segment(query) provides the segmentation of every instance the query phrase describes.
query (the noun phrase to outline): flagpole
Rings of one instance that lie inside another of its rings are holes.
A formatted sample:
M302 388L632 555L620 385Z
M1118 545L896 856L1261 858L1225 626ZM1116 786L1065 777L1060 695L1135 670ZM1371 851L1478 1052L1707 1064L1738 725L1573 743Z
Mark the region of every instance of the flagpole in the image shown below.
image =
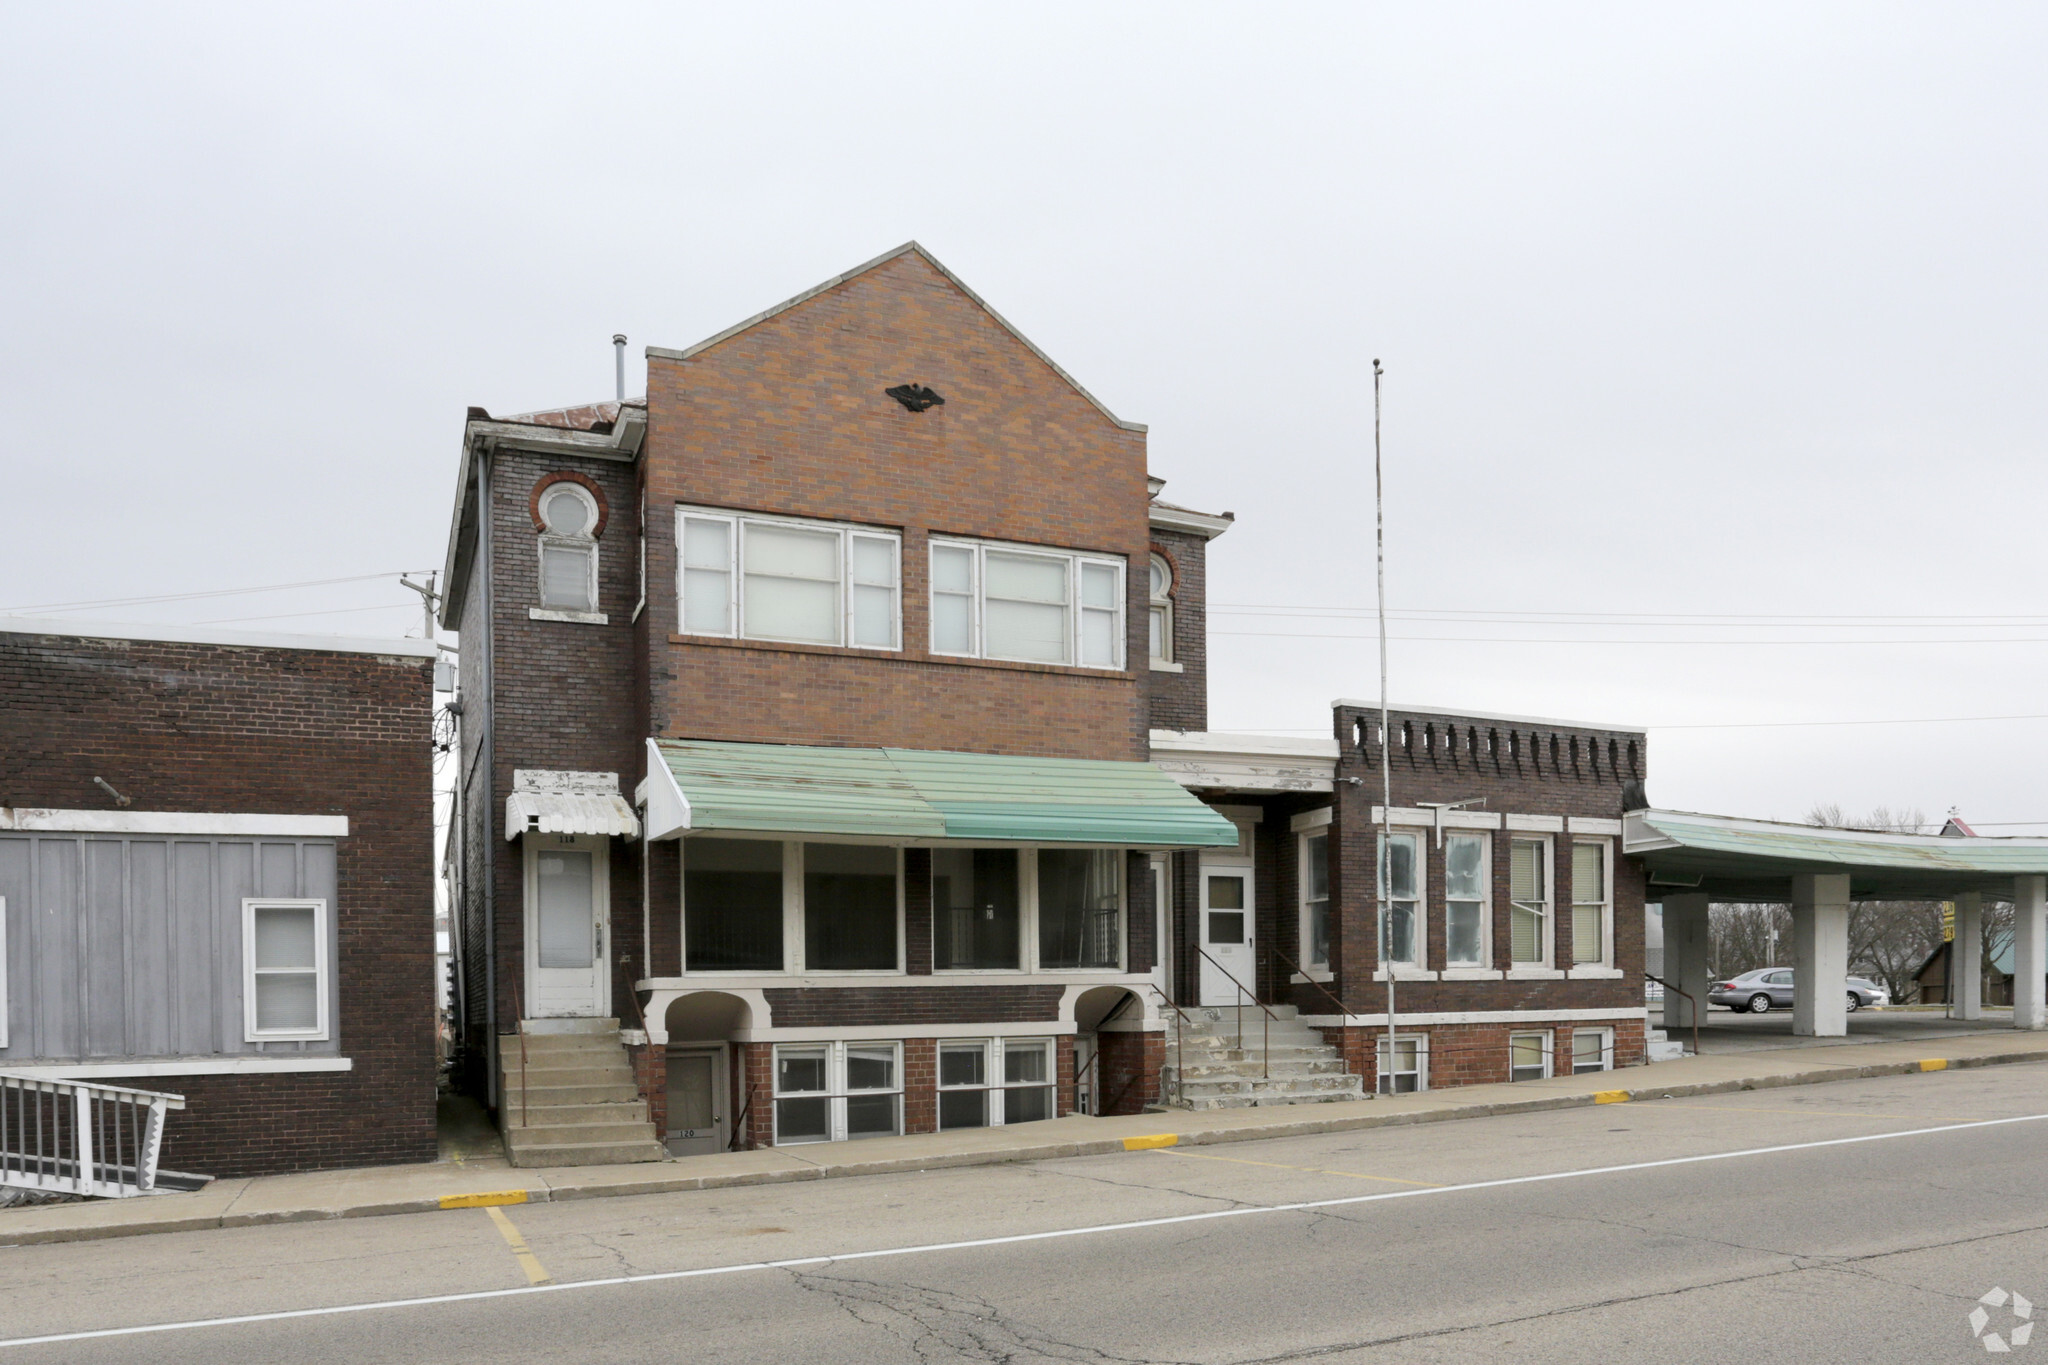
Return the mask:
M1379 358L1373 360L1376 561L1380 682L1380 764L1382 775L1382 797L1376 879L1378 895L1379 959L1386 978L1387 1020L1385 1059L1383 1065L1389 1095L1395 1093L1396 990L1391 952L1391 923L1387 884L1391 851L1391 780L1384 530L1384 494L1381 427L1381 380L1383 372Z

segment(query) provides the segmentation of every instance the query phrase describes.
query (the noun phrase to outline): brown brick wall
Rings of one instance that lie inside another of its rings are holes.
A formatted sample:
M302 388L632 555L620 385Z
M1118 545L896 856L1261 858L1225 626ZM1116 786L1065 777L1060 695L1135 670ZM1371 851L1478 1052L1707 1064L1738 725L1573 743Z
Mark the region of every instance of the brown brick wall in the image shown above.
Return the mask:
M909 253L686 360L650 358L647 463L649 618L662 631L676 630L674 507L682 503L892 527L903 533L903 652L884 658L864 652L650 640L653 729L667 735L771 742L889 744L979 752L1129 759L1144 757L1145 573L1149 545L1144 434L1115 425L925 260ZM1116 674L934 659L928 644L928 535L945 533L1123 555L1127 562L1128 651L1136 669ZM913 415L881 391L912 379L939 390L947 404Z
M1159 1032L1117 1032L1102 1032L1096 1036L1099 1051L1100 1099L1103 1114L1129 1115L1142 1112L1146 1106L1159 1103L1160 1074L1164 1058L1164 1034Z
M226 1177L434 1158L433 865L430 753L431 669L426 659L325 651L7 634L0 635L0 804L111 811L117 807L91 779L100 775L143 811L346 815L351 834L337 841L338 1045L354 1069L338 1073L137 1078L132 1085L186 1094L189 1108L168 1116L164 1159L167 1166Z
M1553 1023L1440 1025L1398 1028L1401 1036L1422 1035L1428 1038L1427 1072L1430 1089L1441 1089L1473 1084L1505 1083L1510 1080L1509 1041L1510 1034L1547 1031L1553 1035L1553 1075L1570 1074L1573 1028L1612 1028L1614 1035L1614 1065L1617 1070L1643 1064L1646 1058L1644 1020L1624 1018L1606 1021L1586 1020ZM1384 1028L1320 1027L1325 1042L1339 1049L1349 1072L1365 1077L1368 1090L1377 1082L1379 1050L1385 1039Z
M936 1023L1056 1022L1064 988L1057 984L946 986L849 986L765 989L774 1027L816 1027Z
M929 1133L937 1131L937 1040L932 1038L909 1038L903 1042L904 1086L904 1133Z
M1174 568L1174 660L1182 671L1147 671L1149 727L1197 732L1207 730L1206 542L1197 535L1152 529L1152 551L1162 554Z

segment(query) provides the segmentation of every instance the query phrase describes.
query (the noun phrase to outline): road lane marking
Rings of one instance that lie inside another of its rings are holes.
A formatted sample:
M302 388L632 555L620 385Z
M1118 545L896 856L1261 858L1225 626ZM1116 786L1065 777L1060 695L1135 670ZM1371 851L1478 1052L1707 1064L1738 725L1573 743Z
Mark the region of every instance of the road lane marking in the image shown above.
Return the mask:
M1658 1110L1677 1109L1736 1114L1761 1114L1858 1118L1891 1121L1915 1122L1925 1120L1928 1116L1911 1114L1903 1115L1817 1109L1727 1105L1692 1104L1679 1101L1664 1101L1653 1106Z
M1358 1179L1387 1182L1435 1189L1444 1187L1437 1183L1352 1172L1313 1168L1191 1152L1183 1149L1162 1151L1162 1155L1191 1159L1207 1160Z
M1128 1137L1122 1140L1125 1151L1133 1151L1169 1148L1178 1144L1178 1136L1174 1134L1157 1134L1151 1135Z
M552 1284L552 1278L531 1251L516 1227L499 1206L485 1206L484 1211L496 1225L532 1285Z
M439 1207L444 1210L503 1205L522 1204L528 1202L528 1191L521 1189L446 1196L439 1198Z
M2048 1120L2046 1113L1934 1126L1922 1129L1804 1142L1418 1189L1408 1189L1275 1205L1242 1205L1187 1214L976 1239L632 1275L302 1309L2 1339L0 1349L271 1322L639 1284L686 1280L772 1270L824 1267L842 1263L1039 1242L1239 1218L1432 1197L1469 1192L1982 1129Z

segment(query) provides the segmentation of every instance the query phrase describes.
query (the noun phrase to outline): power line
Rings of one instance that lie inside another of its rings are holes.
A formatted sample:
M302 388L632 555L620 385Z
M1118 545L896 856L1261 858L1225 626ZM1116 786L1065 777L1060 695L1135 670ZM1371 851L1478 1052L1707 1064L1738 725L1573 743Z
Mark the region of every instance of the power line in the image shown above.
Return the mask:
M27 606L0 608L0 614L21 615L63 610L105 608L144 605L345 584L398 577L408 573L426 573L434 570L400 571L221 590L111 599L86 600Z
M1768 621L1806 622L1930 622L1982 621L2008 624L2048 621L2048 615L2017 613L1985 614L1886 614L1864 615L1841 613L1703 613L1560 611L1515 611L1510 609L1390 608L1388 615L1409 619L1499 617L1556 623L1552 618L1595 618L1630 621L1701 621L1724 620L1735 622ZM1257 604L1210 602L1207 609L1217 612L1273 611L1293 614L1326 615L1338 618L1374 616L1372 607L1325 607L1296 604Z
M1648 724L1643 728L1651 731L1697 729L1805 728L1847 726L1868 726L2048 720L2048 713L2033 713L1989 716L1897 718L1856 720ZM1315 727L1222 727L1222 733L1269 734L1301 734L1322 735L1330 732L1330 726Z
M267 615L230 618L214 618L193 623L198 625L250 622L375 611L404 610L408 612L418 610L415 603L391 603L381 605L281 613Z
M1975 637L1829 640L1808 639L1721 639L1677 640L1648 638L1628 639L1600 639L1539 637L1443 636L1390 636L1394 641L1413 642L1567 645L1606 645L1636 648L1671 645L1690 646L1871 646L2048 643L2048 637ZM1210 635L1246 638L1280 638L1336 641L1377 639L1373 635L1320 632L1268 632L1211 630Z

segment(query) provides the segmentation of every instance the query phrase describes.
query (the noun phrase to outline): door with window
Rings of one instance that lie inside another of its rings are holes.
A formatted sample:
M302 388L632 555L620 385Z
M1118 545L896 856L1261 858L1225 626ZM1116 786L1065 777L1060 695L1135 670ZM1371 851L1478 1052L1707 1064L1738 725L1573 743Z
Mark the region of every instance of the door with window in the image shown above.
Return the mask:
M723 1047L672 1048L667 1055L667 1148L672 1155L693 1155L725 1151L728 1135L724 1112Z
M608 874L607 841L599 836L524 834L526 849L526 995L523 1012L528 1018L601 1017L609 1014L609 979L604 967L608 920Z
M1208 866L1201 870L1200 948L1200 1003L1204 1005L1234 1005L1242 998L1247 1005L1254 1001L1248 992L1255 988L1255 951L1251 869Z

